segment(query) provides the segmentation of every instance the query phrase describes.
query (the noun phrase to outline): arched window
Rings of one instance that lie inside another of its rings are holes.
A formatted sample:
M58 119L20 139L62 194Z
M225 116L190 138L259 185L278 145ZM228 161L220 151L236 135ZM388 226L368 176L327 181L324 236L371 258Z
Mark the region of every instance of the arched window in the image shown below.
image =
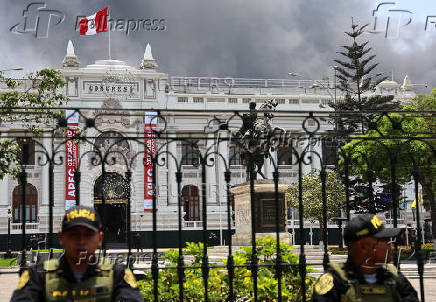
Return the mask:
M25 189L25 216L26 222L37 222L38 197L37 189L32 185L26 182ZM22 185L19 185L14 188L13 193L13 222L22 222L22 207L24 206L24 202L22 200Z
M198 187L192 185L188 185L183 187L182 192L182 201L184 206L184 210L186 214L185 217L185 221L199 221L200 219L200 203L199 192Z

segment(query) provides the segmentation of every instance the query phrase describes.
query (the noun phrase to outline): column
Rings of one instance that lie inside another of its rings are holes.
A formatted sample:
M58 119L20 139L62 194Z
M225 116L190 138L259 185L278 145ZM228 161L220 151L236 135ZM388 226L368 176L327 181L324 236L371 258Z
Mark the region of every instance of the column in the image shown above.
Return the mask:
M0 193L3 198L0 198L0 205L5 205L5 206L9 205L9 200L11 200L11 196L9 196L8 188L9 182L9 175L7 174L6 173L1 181L0 179ZM6 139L8 134L6 129L5 131L1 133L1 137L2 139Z
M314 169L321 170L322 152L321 141L317 139L315 144L312 147L313 154L312 158L313 158L312 164L312 168Z
M217 200L217 192L218 188L216 174L217 166L217 162L220 159L214 154L212 154L206 158L206 163L211 164L210 160L212 157L215 163L211 166L206 165L206 188L207 200L208 204L216 204ZM206 154L212 153L216 150L217 146L216 145L214 133L208 133L206 139Z
M228 136L226 131L219 131L218 133L219 137L218 142L218 152L221 156L217 158L217 167L216 172L217 170L218 190L219 202L226 204L227 200L227 196L226 185L224 174L226 170L226 164L229 165L229 142L227 139ZM225 163L221 157L224 157Z
M177 204L178 200L177 199L177 188L176 175L177 167L175 159L173 157L177 158L177 142L171 140L175 138L177 133L173 132L169 134L169 142L167 146L168 154L167 159L168 173L167 184L168 204Z
M0 197L0 205L5 205L5 206L9 205L9 200L11 199L11 195L10 197L8 191L9 179L9 175L7 174L6 173L1 181L0 179L0 193L2 197L1 199Z
M49 201L49 164L48 160L46 165L42 166L42 173L41 188L40 192L41 196L41 205L47 205L48 207ZM47 159L47 158L51 159L52 154L51 133L44 133L42 140L43 147L46 149L44 151L43 149L44 155L42 155L47 157L44 159L44 163Z
M310 151L312 150L312 145L311 147L309 143L308 145L308 139L305 140L297 143L297 149L300 154L302 167L303 176L307 174L311 171L312 167L309 163L309 157L311 157L313 161L313 155ZM306 148L309 150L304 151L305 149ZM309 164L304 164L307 163Z

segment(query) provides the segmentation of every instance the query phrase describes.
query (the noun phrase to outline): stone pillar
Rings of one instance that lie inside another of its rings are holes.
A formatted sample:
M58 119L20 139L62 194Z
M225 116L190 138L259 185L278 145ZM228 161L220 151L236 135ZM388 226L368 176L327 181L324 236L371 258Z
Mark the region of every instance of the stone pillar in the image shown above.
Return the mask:
M315 144L312 147L313 154L312 157L313 159L312 164L312 168L314 169L321 170L322 152L322 148L321 143L318 139Z
M206 198L208 204L216 204L217 200L217 181L215 171L219 169L217 169L217 158L213 152L214 152L217 147L215 143L215 138L214 133L208 133L206 139L206 151L205 155L210 154L206 159L206 188L207 200ZM213 166L211 160L212 158L214 161Z
M41 205L45 205L48 206L49 202L49 162L47 162L47 164L41 167L42 169L41 191ZM44 133L43 140L42 138L42 143L45 149L44 151L43 149L44 155L42 156L48 156L51 160L52 152L52 140L50 131L49 133ZM44 161L46 160L45 158Z
M217 186L219 202L226 204L227 200L226 183L224 174L226 170L225 162L229 166L229 142L227 139L227 132L221 130L218 134L220 139L218 141L218 153L224 157L225 164L220 156L217 157L217 170L216 168L217 174L218 186Z
M301 154L302 160L302 168L303 176L307 174L311 171L312 167L310 163L308 158L311 157L313 161L313 154L309 151L313 149L312 148L309 144L309 146L307 146L307 141L303 141L305 142L302 144L298 144L297 151ZM303 149L307 147L309 149L306 151ZM305 162L307 163L309 164L305 164ZM304 155L303 153L304 151ZM304 161L303 159L304 157Z
M8 191L9 179L9 175L7 174L6 173L1 181L0 179L0 193L2 197L1 199L0 197L0 205L5 205L5 206L9 205L9 200L11 200L11 203L10 203L12 206L12 196L10 196ZM6 139L8 135L7 129L1 133L1 137L2 139Z
M168 176L167 180L168 204L177 204L178 201L177 196L177 186L176 177L177 165L175 160L173 157L177 158L177 141L172 141L170 140L176 138L176 133L169 133L169 142L167 148L169 155L167 156Z
M286 202L283 200L285 191L288 185L280 182L278 190L281 197L279 197L279 203L281 202L283 206L280 218L275 217L275 208L271 204L274 198L274 182L271 180L255 180L254 189L256 197L254 201L259 212L256 218L256 229L260 230L256 233L256 237L269 236L275 237L275 223L276 219L281 219L281 226L282 230L279 234L280 241L291 243L291 236L287 231L285 227L286 221ZM235 233L232 237L233 244L237 246L246 246L251 244L252 237L251 230L252 219L251 204L250 183L248 182L235 186L230 190L234 194L235 202ZM274 225L266 224L262 225L261 218L263 219L274 220Z

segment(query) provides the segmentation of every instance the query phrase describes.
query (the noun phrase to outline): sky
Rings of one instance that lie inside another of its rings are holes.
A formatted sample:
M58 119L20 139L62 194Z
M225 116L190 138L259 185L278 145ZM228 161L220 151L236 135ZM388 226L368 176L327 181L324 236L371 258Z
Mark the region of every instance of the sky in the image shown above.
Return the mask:
M15 67L23 67L26 73L47 67L59 68L65 55L68 40L72 40L81 66L92 64L95 60L108 58L108 32L92 36L80 36L75 27L77 16L88 16L109 5L111 18L119 21L117 30L111 32L111 58L123 60L132 66L139 66L147 42L151 43L153 55L159 65L159 70L173 76L199 76L261 78L287 78L289 72L297 73L308 79L320 79L333 74L334 59L340 58L341 46L350 44L350 39L343 33L350 30L351 21L361 25L368 24L368 32L362 35L361 42L368 41L379 65L375 72L384 72L401 84L406 73L414 84L427 84L429 88L436 87L436 26L436 0L394 0L390 1L358 0L148 0L99 0L89 1L81 0L67 1L51 0L35 2L26 0L0 0L0 70ZM125 28L129 19L132 28L137 21L147 19L157 19L157 26L148 26L126 33ZM23 72L8 71L7 75L13 77L23 76ZM23 12L29 5L27 23L25 28ZM37 33L33 28L39 14L39 27ZM385 26L389 16L389 27Z

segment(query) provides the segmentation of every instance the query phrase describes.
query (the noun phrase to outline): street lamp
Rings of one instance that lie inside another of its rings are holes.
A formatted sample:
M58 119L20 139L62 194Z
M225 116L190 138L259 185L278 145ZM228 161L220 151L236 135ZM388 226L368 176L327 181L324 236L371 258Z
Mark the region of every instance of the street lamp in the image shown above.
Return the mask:
M0 72L13 71L20 71L25 69L22 67L14 67L16 68L12 68L4 69L0 70Z
M14 68L10 68L1 70L2 72L9 71L17 71L24 70L24 68L22 67L16 67Z
M10 224L12 216L12 211L11 206L8 206L8 227L7 244L7 251L4 256L4 258L12 258L11 247L11 239L10 228Z
M297 73L289 72L288 75L291 76L304 78L305 77Z

